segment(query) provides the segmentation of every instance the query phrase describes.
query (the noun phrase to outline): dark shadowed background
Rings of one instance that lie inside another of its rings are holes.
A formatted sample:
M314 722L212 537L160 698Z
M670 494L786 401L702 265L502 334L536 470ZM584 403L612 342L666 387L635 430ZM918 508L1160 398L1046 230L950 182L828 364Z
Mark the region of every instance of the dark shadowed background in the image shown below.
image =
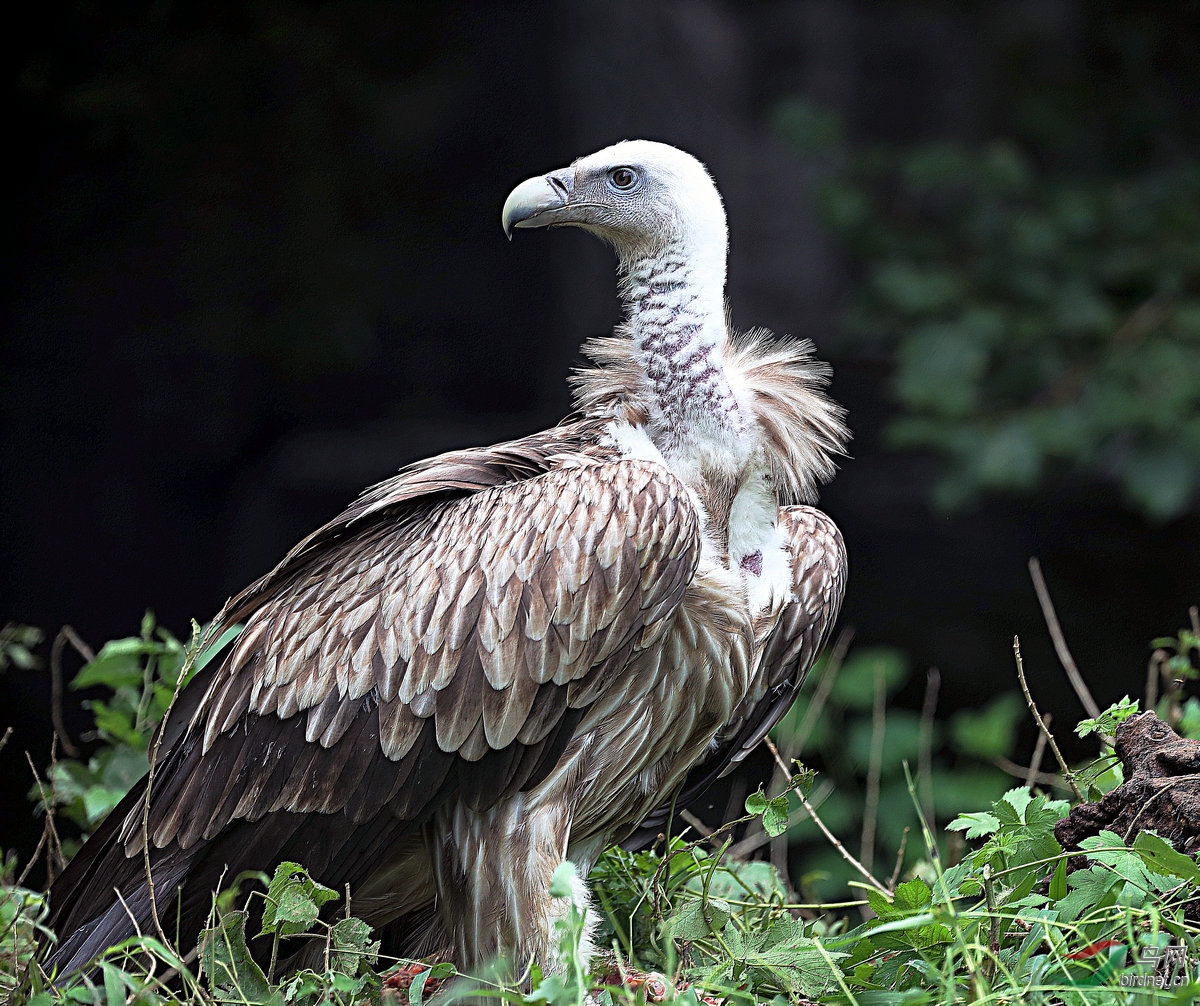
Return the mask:
M1142 688L1150 638L1176 630L1199 599L1200 207L1195 179L1200 113L1200 5L1048 0L987 4L813 0L508 4L275 3L47 4L25 10L35 26L10 37L10 249L0 381L0 621L74 628L91 645L135 632L146 608L180 637L364 487L420 456L548 426L570 407L564 380L582 340L618 317L609 252L577 231L502 238L499 208L514 183L624 137L658 138L694 152L714 173L731 217L730 298L734 323L811 337L835 367L833 392L849 409L853 454L822 500L847 537L853 570L843 615L860 644L888 644L943 673L942 709L970 707L1013 686L1011 638L1019 632L1038 699L1068 723L1081 712L1055 661L1025 566L1039 555L1076 657L1102 705ZM39 827L28 814L26 749L40 767L50 754L46 667L0 676L0 724L15 730L0 758L3 846L29 853ZM67 728L79 731L78 697L67 695ZM900 698L920 705L919 681Z

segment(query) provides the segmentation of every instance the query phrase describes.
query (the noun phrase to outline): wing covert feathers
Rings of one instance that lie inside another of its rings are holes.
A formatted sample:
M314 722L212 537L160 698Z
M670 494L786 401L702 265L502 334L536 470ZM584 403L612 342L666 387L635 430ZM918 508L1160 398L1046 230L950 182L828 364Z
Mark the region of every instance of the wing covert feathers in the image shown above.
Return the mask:
M787 541L793 579L793 600L783 609L773 629L765 637L759 662L761 687L745 701L718 738L716 750L690 771L675 800L651 813L623 844L634 850L650 843L666 823L673 806L685 807L697 799L716 779L730 771L754 749L794 703L806 676L828 639L839 613L845 590L848 566L845 546L838 528L825 513L805 505L782 508L778 523Z
M330 534L273 574L274 582L258 592L241 637L210 681L190 720L189 733L157 775L149 831L157 847L176 840L184 848L217 834L232 821L282 812L346 813L357 822L388 804L398 819L417 817L448 786L483 806L525 786L569 736L556 729L569 711L594 702L634 653L651 643L692 579L700 551L698 519L681 484L663 467L644 461L591 462L460 495L387 504L350 535ZM129 853L140 844L140 820L122 835Z

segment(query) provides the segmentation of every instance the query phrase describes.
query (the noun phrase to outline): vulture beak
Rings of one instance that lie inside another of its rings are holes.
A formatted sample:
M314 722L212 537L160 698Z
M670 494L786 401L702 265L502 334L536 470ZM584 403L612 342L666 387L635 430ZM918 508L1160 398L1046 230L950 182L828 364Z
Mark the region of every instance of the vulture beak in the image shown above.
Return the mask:
M546 227L558 223L572 223L572 219L563 212L569 208L573 187L573 174L568 170L529 179L517 186L506 199L502 212L502 226L507 237L511 240L513 229Z

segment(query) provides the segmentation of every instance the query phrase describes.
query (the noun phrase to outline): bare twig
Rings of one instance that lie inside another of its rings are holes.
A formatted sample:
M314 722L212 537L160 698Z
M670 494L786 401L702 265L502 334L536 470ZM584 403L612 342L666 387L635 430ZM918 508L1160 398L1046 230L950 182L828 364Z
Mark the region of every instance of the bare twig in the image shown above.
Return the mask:
M1030 767L1021 765L1002 756L997 756L992 759L992 763L1001 770L1015 778L1023 780L1027 788L1035 784L1046 786L1058 786L1062 784L1061 776L1039 771L1033 772Z
M678 812L679 816L700 835L707 838L712 835L713 830L709 827L694 814L690 811L685 809Z
M10 725L6 729L2 737L0 737L0 752L6 746L11 737L13 729Z
M79 636L71 625L64 625L56 636L51 649L50 660L51 682L51 715L53 727L67 755L72 758L79 758L80 751L72 742L66 730L62 715L62 699L63 689L61 659L64 646L68 641L76 651L88 664L95 660L95 653Z
M1028 565L1036 593L1057 654L1071 684L1090 718L1098 718L1101 712L1077 667L1069 650L1045 582L1038 559L1031 556Z
M1026 788L1032 788L1039 774L1046 747L1046 739L1052 719L1052 714L1046 713L1041 718L1042 728L1039 732L1025 781Z
M1014 636L1013 647L1019 681L1029 709L1051 748L1063 774L1078 802L1084 802L1084 797L1055 740L1038 710L1030 692L1024 671L1020 648L1019 637Z
M26 879L33 866L37 861L45 844L49 838L49 828L44 824L42 832L34 849L20 875L16 878L15 886L19 887L23 887ZM48 877L48 884L52 881L53 877Z
M922 811L929 825L933 827L935 819L935 809L932 779L932 749L934 718L940 689L940 671L936 668L931 668L927 673L926 684L920 720L918 762L918 790L921 799Z
M847 627L841 631L830 649L820 678L806 707L804 716L797 730L786 738L781 738L784 744L782 759L788 764L807 741L819 717L826 705L832 688L837 678L854 634L853 628ZM770 861L782 877L789 877L788 852L789 846L787 832L770 839Z
M33 854L30 858L16 884L21 886L43 847L46 851L47 884L53 883L57 870L62 868L66 861L56 827L54 817L54 805L52 801L52 787L42 779L33 762L29 752L24 751L26 759L34 778L45 815L43 833ZM52 738L52 765L54 761L54 742Z
M995 978L996 959L999 952L1000 920L995 907L993 891L993 879L990 864L984 863L982 870L982 878L988 914L990 919L989 930L989 956L983 962L982 969L986 982L990 985Z
M807 706L804 717L796 731L788 741L788 754L802 749L824 708L842 665L854 634L853 628L847 627L840 632L831 649L821 677ZM785 769L785 777L790 777L790 773ZM784 758L785 765L791 758Z
M1152 710L1156 707L1158 700L1158 688L1161 675L1161 668L1165 655L1164 651L1156 648L1151 654L1148 662L1145 701L1145 710Z
M888 886L890 890L894 891L901 873L903 865L909 831L909 827L905 825L899 847L893 872L888 882Z
M774 841L761 826L761 819L757 819L760 826L755 830L751 830L756 822L749 822L746 835L737 842L729 846L728 855L731 859L738 860L745 859L760 848Z
M808 799L798 787L790 788L822 833L844 859L873 887L883 895L890 897L890 893L886 887L848 851L823 822ZM790 770L783 761L776 746L768 737L764 741L779 768L790 777Z
M877 667L874 677L874 696L872 718L872 728L860 844L860 857L868 870L873 867L875 839L880 791L885 734L886 694L885 680L881 670Z

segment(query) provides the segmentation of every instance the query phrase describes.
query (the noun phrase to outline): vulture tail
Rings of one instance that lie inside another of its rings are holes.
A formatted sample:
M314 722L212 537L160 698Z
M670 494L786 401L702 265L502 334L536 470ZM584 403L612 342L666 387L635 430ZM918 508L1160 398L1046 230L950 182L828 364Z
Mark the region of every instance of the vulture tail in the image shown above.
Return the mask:
M45 967L63 974L86 967L106 949L137 935L154 933L149 889L142 855L127 856L120 835L124 821L144 800L145 779L135 785L51 886L49 893L50 911L48 924L60 938L45 961ZM188 875L195 850L182 850L172 845L164 849L152 849L151 864L159 915L168 929L177 890Z

